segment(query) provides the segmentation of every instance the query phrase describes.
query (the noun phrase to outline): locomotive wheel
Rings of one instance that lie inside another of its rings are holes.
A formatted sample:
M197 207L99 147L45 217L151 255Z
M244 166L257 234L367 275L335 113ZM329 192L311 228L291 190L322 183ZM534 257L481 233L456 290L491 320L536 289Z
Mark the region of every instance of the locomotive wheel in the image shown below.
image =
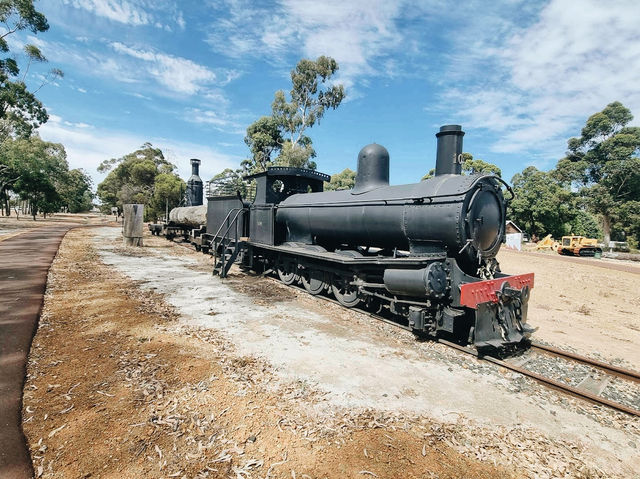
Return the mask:
M339 303L346 307L350 308L354 307L360 303L360 299L358 295L358 289L350 284L343 278L335 276L331 286L331 289L335 298L337 299Z
M377 298L371 297L370 296L367 300L367 308L372 312L376 314L380 314L383 310L383 304L381 300Z
M296 270L297 270L296 266L292 263L287 263L277 266L277 273L280 280L286 285L290 285L298 281L299 277Z
M313 295L319 294L323 291L328 287L327 275L324 271L310 270L305 270L300 276L303 285L307 292Z

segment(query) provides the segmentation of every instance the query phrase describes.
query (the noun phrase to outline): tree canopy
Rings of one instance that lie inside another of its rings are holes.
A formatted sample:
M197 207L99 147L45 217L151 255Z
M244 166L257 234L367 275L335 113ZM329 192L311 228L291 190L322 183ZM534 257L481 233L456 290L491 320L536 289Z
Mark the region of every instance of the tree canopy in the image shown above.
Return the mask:
M512 178L511 183L516 197L509 205L508 217L531 235L541 237L550 233L557 237L565 234L565 226L572 218L572 199L571 192L555 181L552 174L539 170L533 166L529 166Z
M0 59L0 130L4 135L13 134L23 137L29 137L35 128L47 121L48 115L43 105L28 88L25 82L27 72L32 64L46 62L46 59L38 47L32 44L28 44L23 47L23 51L27 58L27 65L25 70L22 74L15 55L13 54ZM19 31L27 30L35 34L47 31L49 27L45 16L35 9L33 0L0 0L0 53L6 54L10 52L9 43L7 37ZM63 76L63 72L58 69L52 69L45 78L43 85L52 76Z
M262 117L248 127L245 142L251 150L251 157L243 162L243 170L252 173L263 171L272 164L315 169L317 165L310 159L317 157L310 138L305 131L319 123L328 109L336 109L345 97L344 87L340 85L329 85L328 83L340 67L332 57L320 56L316 60L302 59L291 72L292 87L288 95L283 89L275 92L271 115ZM272 154L277 154L277 158L272 158Z
M328 109L336 109L345 96L344 87L340 85L329 85L330 80L339 68L337 63L332 57L320 56L316 60L302 59L291 72L292 87L288 95L283 89L275 92L271 115L263 116L248 126L244 140L251 153L249 157L241 162L240 168L236 170L226 169L215 176L212 180L214 191L238 191L245 192L251 189L251 185L242 179L245 175L262 172L273 165L315 169L318 165L311 159L317 157L310 138L306 133L307 129L312 127L321 120Z
M339 69L337 62L332 57L320 56L315 60L301 59L291 74L292 86L288 102L284 90L277 91L272 105L272 115L276 120L286 138L282 144L279 159L279 164L298 167L310 167L309 160L316 156L311 139L305 134L305 130L321 120L327 109L335 109L339 106L345 95L343 85L333 85L326 88L321 88Z
M355 183L356 172L348 168L339 173L332 175L331 176L330 182L324 182L324 191L332 191L352 189L354 187Z
M120 158L115 158L103 161L97 170L101 172L109 171L108 176L97 186L97 193L102 203L103 211L108 212L113 207L117 207L121 212L123 204L134 203L146 204L145 219L154 219L164 214L167 203L170 210L181 203L186 187L185 182L179 178L175 171L176 166L165 159L162 151L149 143L145 143L141 148Z
M272 163L272 159L271 155L275 152L280 151L284 142L282 135L281 126L276 118L272 116L263 116L249 126L244 140L246 145L250 148L251 154L251 158L244 160L241 164L242 168L249 173L255 173L265 171Z
M234 170L230 168L226 168L226 169L214 176L210 182L211 193L215 195L235 195L238 191L244 197L250 196L251 183L243 179L242 170Z
M93 206L93 194L91 190L93 182L88 174L83 169L73 169L68 171L64 179L57 189L62 199L62 206L66 208L68 212L73 213L85 212L91 210Z
M486 162L480 159L474 159L473 154L464 152L462 155L463 162L462 167L462 175L485 174L494 174L497 176L501 177L501 169L497 166L491 163ZM433 177L435 173L435 168L433 168L421 178L422 181Z
M60 144L43 141L37 135L28 138L6 139L0 143L0 195L4 204L4 208L8 213L9 189L22 199L29 201L34 219L37 213L50 214L66 207L72 212L86 211L92 207L91 180L82 170L69 170L64 147Z
M640 200L640 159L638 155L640 148L640 127L630 127L626 125L634 118L629 109L619 102L612 102L600 112L594 114L588 118L580 136L568 140L568 150L565 157L558 162L556 175L559 181L572 185L578 189L579 194L586 202L590 210L601 216L605 243L609 241L612 233L616 231L625 235L636 235L637 242L639 225L628 213L634 210Z

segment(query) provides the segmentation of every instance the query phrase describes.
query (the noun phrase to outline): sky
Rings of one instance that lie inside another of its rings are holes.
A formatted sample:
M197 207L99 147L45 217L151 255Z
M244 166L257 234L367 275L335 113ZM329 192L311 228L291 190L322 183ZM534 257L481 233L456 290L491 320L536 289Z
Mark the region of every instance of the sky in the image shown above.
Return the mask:
M333 81L345 85L346 99L308 131L317 153L318 170L332 175L348 167L355 171L359 149L375 141L390 150L392 184L416 182L435 165L436 133L442 124L461 124L465 133L463 150L500 167L506 180L530 165L550 170L564 154L568 138L578 135L588 116L619 100L640 118L640 2L608 0L497 1L307 0L252 1L246 0L38 0L34 4L49 20L50 30L36 35L26 31L11 36L12 52L25 42L37 44L49 61L46 67L30 68L25 81L32 89L39 88L46 68L60 68L65 77L46 84L36 93L49 112L50 120L38 130L44 140L64 144L71 168L84 168L98 184L105 176L95 170L103 160L120 157L148 142L161 149L185 180L190 175L189 158L202 159L201 176L206 181L226 167L235 168L250 154L243 140L247 125L269 113L275 90L291 90L290 72L301 58L334 57L340 68Z

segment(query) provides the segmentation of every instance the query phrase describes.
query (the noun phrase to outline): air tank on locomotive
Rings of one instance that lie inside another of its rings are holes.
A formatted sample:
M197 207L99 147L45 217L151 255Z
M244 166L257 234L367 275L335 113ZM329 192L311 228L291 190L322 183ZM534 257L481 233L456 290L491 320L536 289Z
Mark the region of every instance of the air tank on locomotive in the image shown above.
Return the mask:
M492 175L461 175L462 141L464 133L459 125L446 125L436 134L438 143L435 176L415 184L389 186L389 154L383 146L375 144L365 146L358 155L358 172L353 190L293 195L279 204L276 221L285 227L288 242L317 244L331 250L345 245L407 250L413 255L426 256L446 251L447 256L455 258L462 269L469 274L475 274L480 266L497 254L504 234L506 208L502 190L502 180Z

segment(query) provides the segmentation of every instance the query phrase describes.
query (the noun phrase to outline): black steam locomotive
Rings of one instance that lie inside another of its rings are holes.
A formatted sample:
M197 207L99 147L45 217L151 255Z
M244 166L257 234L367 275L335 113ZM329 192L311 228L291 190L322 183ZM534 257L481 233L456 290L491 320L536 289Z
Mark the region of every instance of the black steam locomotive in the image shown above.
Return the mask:
M249 177L257 182L255 200L249 203L239 196L208 196L206 210L201 206L173 209L168 224L149 227L170 237L182 234L200 249L215 256L215 273L225 277L233 263L239 263L242 269L275 274L287 286L299 282L311 295L330 294L346 307L360 306L387 316L411 328L416 334L446 338L473 345L483 353L502 354L526 346L531 331L526 324L528 298L533 284L533 274L509 275L501 273L495 257L504 239L506 204L503 187L512 195L510 187L495 175L461 175L462 131L459 125L447 125L439 130L435 177L416 184L389 186L389 154L382 145L372 144L360 150L355 185L352 190L323 192L323 184L330 176L311 170L276 166ZM198 189L197 164L189 183L190 205L201 204L202 188Z

